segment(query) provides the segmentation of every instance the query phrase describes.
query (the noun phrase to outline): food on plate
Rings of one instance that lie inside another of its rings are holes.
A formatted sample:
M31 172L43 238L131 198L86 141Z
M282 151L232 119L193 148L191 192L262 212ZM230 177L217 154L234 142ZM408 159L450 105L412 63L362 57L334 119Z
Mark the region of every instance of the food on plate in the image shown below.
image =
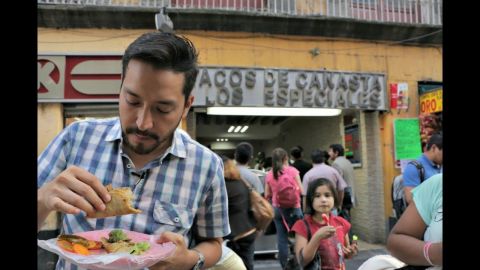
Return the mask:
M131 240L123 230L119 229L114 229L108 233L109 238L101 237L100 241L90 240L78 235L62 234L57 237L57 245L64 250L83 255L90 255L90 250L104 249L108 253L126 252L135 255L140 255L151 248L149 242L138 242L136 243Z
M111 200L106 204L106 209L102 211L98 211L92 214L88 214L86 218L101 218L115 216L141 213L142 211L138 209L133 208L132 205L133 194L130 188L126 187L112 188L111 184L106 186L107 190L111 196Z
M104 237L101 238L101 241L105 250L109 253L126 252L130 254L136 255L140 255L146 251L150 248L150 244L147 242L139 242L135 243L131 241L128 237L122 230L118 229L113 229L115 230L110 231L108 239Z
M77 253L83 255L89 255L91 250L102 249L102 243L98 241L89 240L83 237L76 235L62 234L57 237L57 243L59 247L70 252Z

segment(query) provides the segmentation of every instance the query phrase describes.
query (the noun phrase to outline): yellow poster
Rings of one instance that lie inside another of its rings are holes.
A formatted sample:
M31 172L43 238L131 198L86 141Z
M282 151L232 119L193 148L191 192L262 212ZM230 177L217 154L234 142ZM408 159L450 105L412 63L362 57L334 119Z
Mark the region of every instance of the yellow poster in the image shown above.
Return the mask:
M430 92L427 93L420 96L420 113L428 113L441 112L443 108L442 103L442 101L443 89L438 89L438 90Z

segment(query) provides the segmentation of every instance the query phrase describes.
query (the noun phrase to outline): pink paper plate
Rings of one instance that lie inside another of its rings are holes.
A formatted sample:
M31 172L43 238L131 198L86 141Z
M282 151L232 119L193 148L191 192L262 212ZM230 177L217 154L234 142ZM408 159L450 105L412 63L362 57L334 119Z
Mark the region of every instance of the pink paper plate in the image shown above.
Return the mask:
M149 235L133 231L123 230L133 242L139 242L146 241L150 243L150 249L141 255L133 255L126 253L113 253L109 254L104 250L91 250L91 254L87 256L82 255L66 251L60 248L56 242L57 238L46 240L38 240L38 246L55 253L68 261L81 267L96 270L111 270L115 269L122 270L129 270L140 269L151 266L173 254L176 246L171 242L160 244L156 243L153 239L153 235ZM100 241L101 237L108 238L108 234L112 229L101 230L76 233L75 234L86 238L90 240Z

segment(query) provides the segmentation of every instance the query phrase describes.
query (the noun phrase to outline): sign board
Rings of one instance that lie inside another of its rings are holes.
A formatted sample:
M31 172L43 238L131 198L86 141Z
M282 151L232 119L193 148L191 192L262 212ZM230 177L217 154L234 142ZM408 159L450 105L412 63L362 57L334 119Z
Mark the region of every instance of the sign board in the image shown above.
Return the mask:
M193 106L203 106L207 107L218 106L279 107L298 107L379 110L386 110L386 74L332 71L324 70L306 70L250 67L218 67L200 66L196 82L192 93L195 97ZM37 90L39 102L67 102L118 101L121 79L121 55L39 55L37 59L38 65L38 77Z
M424 94L419 97L420 101L420 113L425 113L429 114L430 113L441 112L443 109L443 89L439 88L441 89L435 90L437 91L428 92Z
M391 83L390 85L391 105L391 109L408 109L408 84L406 83Z
M419 124L419 120L416 118L401 118L394 120L394 136L395 158L396 160L411 159L416 159L421 153L421 145Z

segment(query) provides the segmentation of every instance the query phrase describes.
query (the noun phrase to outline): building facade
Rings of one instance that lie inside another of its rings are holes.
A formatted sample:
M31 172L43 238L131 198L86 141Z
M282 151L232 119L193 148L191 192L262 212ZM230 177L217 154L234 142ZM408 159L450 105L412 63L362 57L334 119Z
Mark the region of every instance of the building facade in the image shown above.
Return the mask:
M287 150L296 145L303 145L307 161L310 151L317 147L327 151L330 144L339 143L344 145L355 164L356 188L358 206L352 210L352 223L355 233L364 240L373 243L385 243L389 228L389 218L391 214L390 188L393 177L400 172L395 160L393 121L400 118L418 118L420 113L419 82L442 82L441 1L328 1L289 0L265 1L256 0L246 1L173 1L66 1L38 1L38 149L39 153L62 128L77 117L105 117L116 115L121 69L120 58L128 44L145 32L156 31L155 16L164 5L176 32L191 39L199 51L200 70L194 91L195 97L194 108L181 126L201 142L221 151L230 149L242 139L241 134L231 134L226 131L232 125L249 125L256 135L250 139L256 150L269 153L277 146ZM328 117L271 117L241 116L234 118L206 115L207 107L236 107L319 108L341 108L341 114ZM402 84L407 102L401 106L392 106L392 100L399 101L398 96L392 98L391 84ZM57 218L54 213L45 226L45 230L56 228ZM229 138L229 141L218 142L215 138ZM157 17L157 23L165 18Z

